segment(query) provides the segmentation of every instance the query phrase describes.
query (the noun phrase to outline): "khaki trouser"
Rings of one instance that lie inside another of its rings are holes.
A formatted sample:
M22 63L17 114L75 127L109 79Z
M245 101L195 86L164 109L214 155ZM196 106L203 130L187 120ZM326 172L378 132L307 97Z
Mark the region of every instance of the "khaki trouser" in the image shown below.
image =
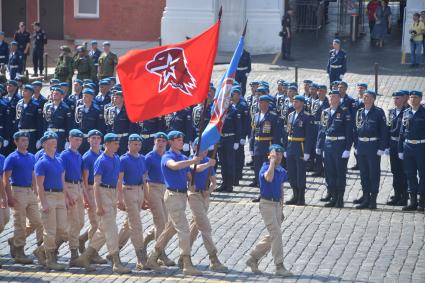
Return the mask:
M258 260L259 260L268 253L271 249L273 258L276 265L283 263L283 250L282 237L281 226L283 219L282 207L280 203L261 199L259 206L260 212L269 234L260 240L260 241L251 253L251 256Z
M10 217L10 212L9 208L0 208L0 234L3 231L6 225L9 221Z
M116 222L117 209L116 200L116 189L112 189L106 188L101 187L101 196L102 206L104 211L104 215L99 216L99 227L89 242L89 246L93 248L98 251L106 242L109 254L114 254L119 252L118 245L118 230Z
M190 225L190 241L191 247L196 239L199 231L200 231L206 249L209 255L213 255L217 254L217 250L213 241L212 236L212 230L208 216L209 202L209 196L205 197L199 192L189 192L188 199L189 205L193 215L193 218Z
M67 231L68 226L67 223L67 213L65 199L65 194L62 192L45 192L45 197L47 202L48 208L48 212L41 212L41 217L43 225L43 239L44 245L47 250L52 250L56 249L56 242L59 242L60 240L67 241L68 234Z
M147 234L155 234L156 241L164 229L167 222L168 216L167 208L166 208L164 200L164 196L166 189L164 184L149 182L145 191L148 202L152 215L154 225Z
M69 228L68 232L69 248L72 249L77 249L79 246L79 238L80 232L84 225L84 208L82 188L80 184L75 184L66 182L64 186L67 186L68 193L71 198L75 200L75 204L67 209L68 222Z
M31 188L22 187L16 186L12 186L12 193L13 197L16 201L15 205L13 209L14 225L14 245L18 247L25 246L27 234L26 231L27 230L26 223L27 218L28 218L30 225L35 230L40 232L36 233L40 235L43 228L38 203L37 197Z
M97 230L99 226L99 217L96 213L95 201L93 185L89 185L88 188L87 193L89 201L93 204L93 207L87 209L87 213L90 225L89 229L88 230L88 238L91 239Z
M127 215L126 222L123 227L119 234L119 243L123 242L122 241L121 237L126 237L125 233L129 233L130 238L135 249L135 250L139 250L143 248L143 228L140 214L141 208L143 204L144 198L144 193L142 185L138 186L128 186L124 185L123 188L124 200L126 208ZM128 232L122 232L123 229L128 230Z
M167 208L169 219L163 231L158 238L156 243L155 248L163 250L167 244L174 234L177 233L179 240L180 256L190 256L190 235L189 224L187 220L185 212L186 208L187 198L187 193L182 193L174 192L167 190L165 194L165 204Z

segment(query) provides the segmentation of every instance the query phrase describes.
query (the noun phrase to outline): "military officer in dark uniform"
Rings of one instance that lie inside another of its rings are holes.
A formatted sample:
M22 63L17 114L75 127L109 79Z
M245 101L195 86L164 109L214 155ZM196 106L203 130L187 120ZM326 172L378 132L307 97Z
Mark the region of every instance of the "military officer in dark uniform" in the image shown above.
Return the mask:
M3 64L4 66L8 64L9 54L9 44L3 39L5 39L4 36L5 35L3 31L0 31L0 64Z
M369 86L365 83L358 83L357 86L357 98L354 99L354 101L352 109L352 114L354 118L355 116L355 115L359 109L364 107L363 98L363 96L366 91L368 87ZM354 154L356 161L355 165L354 165L349 169L354 170L358 170L357 154L355 152Z
M22 71L25 71L26 67L26 59L29 53L30 49L31 37L30 33L26 30L24 22L19 22L18 30L15 32L14 37L14 41L16 41L18 46L18 51L22 54L23 58L23 66Z
M244 49L239 61L236 73L235 80L241 85L242 95L245 96L246 90L247 76L248 78L250 71L251 73L251 57L249 52Z
M373 104L376 98L376 93L369 90L364 95L364 108L359 109L356 114L356 122L354 143L356 144L357 156L360 171L361 183L363 192L363 196L352 203L361 203L355 208L360 209L366 209L364 208L377 209L376 200L379 189L380 179L380 165L381 157L384 153L384 151L388 144L388 130L384 111Z
M321 116L321 123L316 145L316 154L322 156L324 153L325 177L327 189L327 196L320 201L326 201L325 207L335 207L342 208L344 205L344 197L346 182L347 165L353 140L353 128L352 117L349 111L342 109L340 102L340 95L338 90L332 90L330 96L330 107L322 111Z
M277 91L278 91L275 96L276 106L276 113L280 116L282 112L284 103L287 97L288 84L283 80L278 80L277 83Z
M126 110L124 104L123 96L122 91L115 91L113 97L113 106L109 107L105 109L105 121L109 131L115 134L119 137L120 141L120 145L118 151L119 156L123 154L127 151L128 143L128 137L130 134L137 133L138 128L137 124L129 121Z
M317 99L312 102L311 112L313 127L312 125L313 133L312 133L313 137L317 137L321 124L322 110L329 108L329 102L326 96L326 92L327 88L326 85L317 85L317 88L320 89L319 94ZM323 177L324 175L323 161L322 154L316 154L314 143L313 147L310 152L313 165L313 169L314 173L310 176L315 177ZM338 98L339 100L339 93Z
M15 80L20 74L22 74L24 66L24 58L22 54L18 49L18 45L16 41L12 41L10 45L11 50L10 51L8 64L8 68L11 80Z
M293 60L290 55L291 55L291 42L292 38L291 23L291 15L293 14L293 10L289 7L286 12L282 20L282 30L280 34L282 38L281 52L282 60L286 60L291 61Z
M333 42L333 48L329 53L329 58L327 66L327 72L329 76L330 83L331 83L338 80L342 80L345 73L346 73L347 69L347 56L344 50L341 49L341 41L338 39L334 39Z
M171 113L166 115L165 118L167 128L167 132L176 131L183 132L184 136L184 143L182 151L188 157L190 153L190 143L194 140L193 138L192 117L191 108L188 107L184 109L177 112Z
M410 197L409 205L403 207L403 210L408 211L417 210L423 212L425 207L425 122L425 107L421 103L423 92L414 90L416 91L410 91L409 101L410 107L403 112L402 125L400 130L399 153L399 158L403 160L404 171L407 178L408 190ZM417 199L418 193L420 196L419 203Z
M305 97L302 95L298 95L294 97L293 105L294 103L294 111L289 114L287 129L288 134L284 142L284 146L285 150L284 155L287 160L286 162L290 184L293 191L293 197L285 203L289 204L305 205L306 173L306 162L309 160L310 156L308 149L312 148L312 143L314 143L316 137L311 136L313 132L312 125L312 121L311 117L304 109Z
M280 117L283 128L282 141L286 139L288 134L287 130L288 122L288 117L290 113L294 111L294 107L293 102L294 98L297 94L297 87L293 86L289 86L288 89L288 96L284 102ZM285 165L286 163L286 158L283 158L283 161Z
M100 107L102 111L104 111L105 105L109 104L111 101L111 95L110 88L111 88L109 79L104 79L99 81L99 92L96 96L94 100L95 103Z
M31 84L34 90L32 98L38 103L40 108L42 109L44 108L44 104L48 101L47 100L41 93L42 86L42 82L40 81L35 81Z
M14 150L15 148L13 141L13 134L18 131L18 124L16 120L16 106L19 101L22 97L18 93L18 83L14 80L9 80L7 83L7 94L2 98L6 106L6 110L4 130L4 134L3 136L6 142L7 143L3 143L3 151L6 156Z
M140 129L140 135L143 139L141 152L144 156L145 155L151 151L152 151L154 145L155 133L160 132L164 132L165 130L165 121L163 117L158 117L156 118L151 119L141 122L139 122L138 125Z
M99 58L101 54L101 52L98 48L98 43L96 40L92 40L94 41L91 41L91 49L88 54L92 60L95 67L96 73L97 76L97 72L99 64Z
M93 101L94 91L90 89L84 89L82 93L83 93L83 104L76 107L75 112L75 121L79 129L86 135L87 135L90 130L95 129L99 130L100 132L105 133L106 127L102 109L96 104ZM82 143L78 150L82 155L88 150L90 146L87 139L83 139Z
M29 139L28 151L35 154L37 150L41 148L41 143L39 140L44 132L44 122L42 113L42 109L38 103L32 97L34 90L31 85L25 85L23 89L22 96L23 98L17 103L16 108L16 119L18 124L18 128L20 132L28 133Z
M52 91L52 101L45 104L43 111L44 118L46 122L45 128L50 131L55 133L58 137L57 147L57 151L59 152L63 151L65 144L67 135L70 129L74 126L74 122L72 120L72 115L71 110L67 104L61 100L64 93L62 89L58 87L54 87Z
M39 22L34 22L33 25L34 30L34 34L32 35L33 43L33 64L34 72L33 76L38 76L37 70L39 70L40 76L44 75L43 74L43 67L44 69L43 61L44 49L44 45L47 44L47 37L45 32L41 29L40 24Z
M393 182L394 196L387 204L389 205L406 206L408 197L407 186L407 181L403 165L403 160L400 159L398 155L398 145L400 137L400 131L402 124L403 113L409 106L407 103L407 97L402 91L397 91L392 94L394 105L394 107L389 109L388 112L389 142L389 151L390 159L391 171L393 175Z
M73 127L71 127L76 129L77 125L75 121L75 110L77 106L77 103L82 100L83 94L82 96L83 85L83 81L79 80L80 79L75 79L73 85L73 90L72 94L68 95L67 94L63 100L71 110L72 119Z
M348 84L344 81L339 81L338 86L338 90L340 94L341 107L345 109L343 110L349 110L351 115L354 117L356 113L355 106L356 105L355 102L354 98L353 98L347 94Z

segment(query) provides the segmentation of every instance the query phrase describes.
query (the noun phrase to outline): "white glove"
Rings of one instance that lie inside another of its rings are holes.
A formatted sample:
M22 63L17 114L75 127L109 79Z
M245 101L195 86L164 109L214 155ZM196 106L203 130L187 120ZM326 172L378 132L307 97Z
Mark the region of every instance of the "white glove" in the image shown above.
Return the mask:
M42 145L40 140L37 140L36 145L36 149L40 149Z
M208 147L209 152L210 151L214 150L214 145L210 145L212 146Z
M404 154L402 153L398 153L398 155L399 159L403 160L404 158Z
M343 80L344 75L342 73L339 77L340 80Z
M283 154L286 159L287 157L287 152L283 152L285 153Z
M66 142L64 146L64 149L68 149L70 145L69 142Z
M234 150L238 150L239 147L239 143L234 143L233 148Z
M240 142L241 145L245 145L246 141L245 139L241 139Z
M250 151L250 155L253 156L254 156L254 152L252 151Z
M354 154L358 155L357 154L357 149L354 149Z
M184 150L182 151L189 151L190 149L190 148L189 144L186 143L184 144L182 149Z
M321 155L321 149L317 148L316 149L315 151L317 155Z
M8 140L4 140L3 143L3 147L7 147L9 143L9 141Z
M245 76L248 77L249 75L249 73L245 73Z
M305 161L309 160L310 156L310 154L304 154L304 159L303 157L304 161Z
M350 154L350 151L346 150L344 150L342 154L342 158L345 159L349 158Z
M390 153L390 149L388 148L387 147L384 151L385 156L386 155L389 155Z
M377 153L378 156L380 156L384 155L384 151L382 150L378 150Z

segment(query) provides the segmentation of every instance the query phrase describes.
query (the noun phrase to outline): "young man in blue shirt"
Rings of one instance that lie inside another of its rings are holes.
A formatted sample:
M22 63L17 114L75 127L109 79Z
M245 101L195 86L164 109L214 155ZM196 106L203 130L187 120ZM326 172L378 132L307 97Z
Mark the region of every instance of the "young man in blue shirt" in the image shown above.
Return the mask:
M189 166L199 163L202 157L198 156L193 159L189 160L182 152L184 141L184 133L177 131L170 131L168 134L170 149L161 157L161 169L164 176L164 180L167 188L164 199L171 222L167 223L166 227L159 237L156 243L154 252L149 257L147 264L149 268L159 270L160 268L157 262L170 238L170 230L176 230L178 235L179 243L183 265L183 275L201 276L202 272L198 270L192 265L191 258L190 237L189 224L187 220L185 212L187 201L187 195L188 181L190 181L190 173Z
M67 212L66 208L74 205L74 200L67 195L67 188L64 184L65 180L65 174L63 166L59 158L55 155L57 148L57 137L56 133L46 132L40 140L44 149L44 156L38 160L35 165L35 172L38 195L39 196L42 221L44 230L43 237L43 244L40 248L45 250L45 266L49 269L61 271L65 269L65 265L57 263L56 253L57 243L68 240L68 233Z
M34 172L35 159L33 155L28 152L29 140L29 134L25 132L16 132L13 137L17 149L8 156L5 160L3 169L4 173L3 180L8 201L8 206L13 209L14 223L14 234L13 238L9 239L9 243L12 257L15 257L15 262L22 264L30 264L34 262L24 254L24 248L26 241L26 237L31 233L26 233L26 219L28 218L30 224L37 232L37 241L40 245L42 241L42 225L40 213L38 205L37 195L35 191Z
M288 178L286 172L280 165L282 160L284 150L282 146L274 144L269 147L269 161L264 162L260 170L259 179L261 199L259 204L260 212L269 234L260 241L251 253L250 257L246 263L254 273L259 274L262 272L258 269L258 261L267 254L271 249L276 267L275 275L285 277L290 276L293 274L285 269L283 262L283 250L281 226L284 218L283 213L283 187L284 183Z
M113 267L113 271L120 274L131 273L131 269L124 267L121 262L119 255L118 236L118 230L116 220L117 210L117 206L121 209L125 208L124 206L122 192L117 191L116 187L120 186L119 182L120 162L117 152L120 144L120 139L117 134L109 133L104 136L105 150L94 163L94 191L96 208L96 212L99 217L99 227L90 241L88 246L84 253L74 262L76 266L92 269L90 265L91 260L97 253L100 248L106 243L108 251L111 256Z

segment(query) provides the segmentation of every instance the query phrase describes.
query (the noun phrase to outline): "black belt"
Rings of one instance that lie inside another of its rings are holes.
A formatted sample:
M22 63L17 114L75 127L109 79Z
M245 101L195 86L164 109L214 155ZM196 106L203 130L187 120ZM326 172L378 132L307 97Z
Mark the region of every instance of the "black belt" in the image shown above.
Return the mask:
M105 184L100 184L100 187L111 189L116 189L116 186L109 185Z
M266 197L262 196L261 195L261 199L262 199L274 202L280 202L281 200L281 198Z
M45 192L63 192L63 189L45 189Z
M75 184L79 184L80 183L79 179L78 181L70 180L65 179L65 182Z
M139 186L143 184L143 182L141 182L137 184L122 184L125 186Z
M169 190L173 192L182 193L187 193L187 188L183 189L179 189L167 188Z

